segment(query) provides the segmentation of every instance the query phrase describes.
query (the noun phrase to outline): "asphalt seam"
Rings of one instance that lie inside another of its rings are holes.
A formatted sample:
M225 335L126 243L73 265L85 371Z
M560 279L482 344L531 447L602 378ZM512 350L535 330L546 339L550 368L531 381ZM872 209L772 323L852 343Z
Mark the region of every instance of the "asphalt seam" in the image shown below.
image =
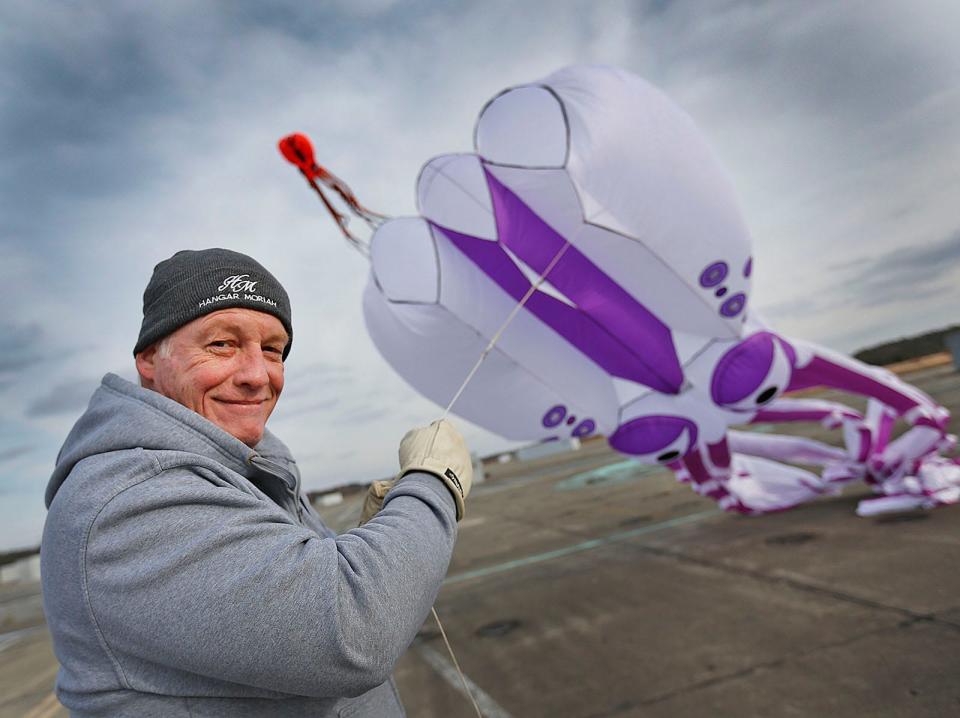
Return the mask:
M425 642L419 639L414 641L414 647L424 661L428 665L461 696L468 700L474 699L485 718L511 718L510 714L468 676L464 673L458 673L454 665L438 652L427 646ZM471 693L466 693L460 679L461 675Z
M584 539L576 544L565 546L551 550L529 555L522 558L465 571L447 577L444 582L444 586L455 584L499 573L507 572L535 564L602 547L624 542L643 535L706 519L721 513L717 508L701 512L685 515L627 530L592 538L560 529L560 533ZM542 528L554 528L541 526L528 520L525 525L533 524Z

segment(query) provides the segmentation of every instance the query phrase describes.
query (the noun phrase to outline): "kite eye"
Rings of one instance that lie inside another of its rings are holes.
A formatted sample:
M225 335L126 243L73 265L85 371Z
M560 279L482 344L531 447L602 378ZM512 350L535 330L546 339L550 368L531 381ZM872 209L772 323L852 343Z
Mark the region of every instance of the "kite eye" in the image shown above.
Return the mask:
M719 406L736 411L753 411L775 399L788 384L792 370L792 363L788 353L790 349L779 337L767 332L758 332L736 345L720 358L714 370L711 382L711 392L713 400Z
M669 463L688 453L695 444L697 435L696 425L687 419L675 416L644 416L632 420L620 426L609 439L609 444L619 451L629 454L641 461L648 463Z

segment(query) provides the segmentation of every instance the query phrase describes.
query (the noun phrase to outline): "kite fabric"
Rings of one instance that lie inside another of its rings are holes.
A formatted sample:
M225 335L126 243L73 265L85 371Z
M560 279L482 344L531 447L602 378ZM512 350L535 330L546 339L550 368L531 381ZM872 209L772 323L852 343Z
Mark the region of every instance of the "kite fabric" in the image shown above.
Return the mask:
M960 501L960 465L940 454L956 445L946 429L950 414L929 397L889 372L806 342L784 337L766 325L751 306L752 243L730 181L690 118L660 91L628 72L608 66L571 66L534 83L506 89L483 107L475 128L475 152L438 156L423 166L416 187L419 216L390 219L378 227L370 242L371 276L364 295L364 313L370 337L389 364L420 393L445 407L511 312L530 294L456 402L454 413L512 440L541 440L606 435L614 448L643 462L663 465L725 509L747 513L777 512L824 494L849 481L865 480L880 496L860 502L861 515ZM843 449L801 437L729 430L732 425L811 421L842 431ZM844 404L784 393L824 385L868 398L864 415ZM899 439L890 440L897 419L909 427Z

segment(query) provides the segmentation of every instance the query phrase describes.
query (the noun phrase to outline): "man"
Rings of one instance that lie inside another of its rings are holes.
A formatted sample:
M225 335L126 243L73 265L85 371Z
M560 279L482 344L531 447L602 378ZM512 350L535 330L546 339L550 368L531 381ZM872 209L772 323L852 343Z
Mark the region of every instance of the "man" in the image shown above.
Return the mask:
M445 574L472 477L470 459L462 439L447 421L409 432L400 445L400 480L372 486L361 527L337 536L324 526L302 494L298 469L286 447L264 427L283 389L283 363L291 348L292 328L288 295L274 277L250 257L222 249L180 252L157 266L144 294L143 323L134 351L141 387L108 373L63 446L45 498L49 510L42 543L43 603L61 668L57 681L57 697L77 716L403 716L390 673L429 612Z

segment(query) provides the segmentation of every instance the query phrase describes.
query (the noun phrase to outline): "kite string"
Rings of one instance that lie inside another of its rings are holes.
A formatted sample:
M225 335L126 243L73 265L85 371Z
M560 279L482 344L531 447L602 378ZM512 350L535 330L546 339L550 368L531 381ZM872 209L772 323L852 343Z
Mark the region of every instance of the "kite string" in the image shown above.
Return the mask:
M431 607L431 612L440 630L441 636L461 681L464 691L469 698L476 712L478 718L483 718L480 708L472 692L469 687L465 676L461 669L459 664L445 631L435 607Z
M476 373L487 356L492 350L503 333L528 300L543 283L549 273L559 261L571 244L568 239L548 264L535 283L531 284L527 291L519 301L493 336L445 409L440 420L445 420L452 408ZM440 630L441 635L464 689L474 708L478 717L483 718L481 711L463 673L436 609L431 607L432 614Z
M503 333L528 300L544 282L547 276L570 246L569 240L567 240L550 262L539 277L536 282L531 285L525 294L513 309L491 339L449 403L443 413L441 420L445 420L453 407L460 397L465 389L476 373L487 356L492 350Z

